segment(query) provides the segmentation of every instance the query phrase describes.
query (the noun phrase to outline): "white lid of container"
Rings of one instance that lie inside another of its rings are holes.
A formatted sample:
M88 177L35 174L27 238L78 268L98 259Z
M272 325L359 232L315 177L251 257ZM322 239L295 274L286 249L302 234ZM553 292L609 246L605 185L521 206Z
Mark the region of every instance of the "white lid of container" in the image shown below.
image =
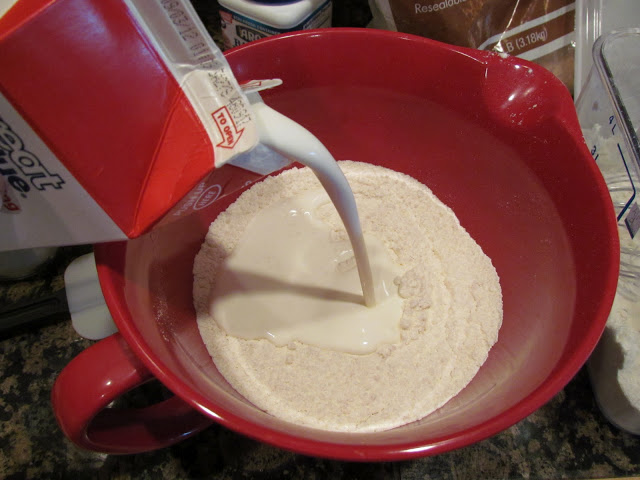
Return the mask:
M291 1L269 2L260 2L249 0L218 0L220 5L241 14L274 28L283 29L287 29L296 27L306 19L320 7L328 1L326 0L305 0Z

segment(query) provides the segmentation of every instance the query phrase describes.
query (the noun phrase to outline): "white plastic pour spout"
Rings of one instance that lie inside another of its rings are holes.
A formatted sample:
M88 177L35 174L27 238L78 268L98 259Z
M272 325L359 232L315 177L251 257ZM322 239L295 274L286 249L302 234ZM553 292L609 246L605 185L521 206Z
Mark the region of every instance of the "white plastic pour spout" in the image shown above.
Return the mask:
M376 303L372 274L354 196L346 178L333 157L323 144L305 128L266 105L257 93L251 93L247 95L252 106L260 142L284 156L308 166L318 178L337 210L346 228L353 249L364 298L365 305L372 308Z

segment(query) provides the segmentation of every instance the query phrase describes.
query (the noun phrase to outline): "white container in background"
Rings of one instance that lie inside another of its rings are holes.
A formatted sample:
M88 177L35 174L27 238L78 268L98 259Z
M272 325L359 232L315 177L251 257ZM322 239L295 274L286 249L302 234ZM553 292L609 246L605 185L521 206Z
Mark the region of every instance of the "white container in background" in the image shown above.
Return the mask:
M39 268L51 260L55 255L57 251L57 247L42 247L31 249L20 249L3 252L0 252L0 280L17 280L26 278L37 272Z
M225 50L248 42L269 36L292 31L319 28L326 28L331 26L332 5L331 0L307 0L287 1L249 0L219 0L223 41Z

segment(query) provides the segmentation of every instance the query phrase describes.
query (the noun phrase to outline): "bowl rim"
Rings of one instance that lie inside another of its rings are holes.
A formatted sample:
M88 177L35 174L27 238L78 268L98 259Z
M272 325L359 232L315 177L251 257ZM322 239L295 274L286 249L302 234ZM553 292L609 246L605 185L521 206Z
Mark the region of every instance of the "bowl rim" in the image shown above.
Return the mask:
M495 435L523 419L544 405L570 381L584 364L595 347L604 329L616 290L619 262L612 262L606 276L606 288L602 293L602 301L589 330L577 351L568 361L553 370L535 390L505 411L475 426L454 434L445 435L428 441L413 441L388 445L335 443L299 436L257 424L218 406L214 411L208 406L211 402L166 370L161 360L147 347L143 336L129 319L127 307L117 290L125 288L123 276L127 241L120 241L95 245L96 264L105 299L116 325L131 349L157 379L196 410L213 419L221 425L246 436L284 449L311 456L350 461L380 461L403 460L434 455L464 447ZM424 43L488 62L498 54L444 44L430 39L409 34L389 31L355 28L334 28L300 31L269 37L225 51L225 56L231 56L260 44L287 41L292 38L307 37L341 36L347 39L355 35ZM619 245L617 241L617 227L613 213L607 221L612 238L609 253L612 259L619 256ZM577 132L581 133L576 117L574 122L561 122L573 139L578 143ZM603 179L600 186L600 194L609 195ZM535 65L527 61L510 57L519 63Z

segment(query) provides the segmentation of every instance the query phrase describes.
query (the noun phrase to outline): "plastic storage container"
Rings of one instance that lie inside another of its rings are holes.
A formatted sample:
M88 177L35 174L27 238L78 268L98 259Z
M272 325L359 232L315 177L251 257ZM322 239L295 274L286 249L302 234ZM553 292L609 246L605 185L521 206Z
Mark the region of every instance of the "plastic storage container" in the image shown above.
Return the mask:
M296 1L268 0L219 0L222 33L225 50L245 43L272 35L300 30L331 27L332 5L331 0L300 0Z
M593 65L592 48L596 40L602 35L612 31L640 26L640 2L636 0L578 0L576 4L575 32L576 40L574 84L575 99L579 97L579 93L584 85Z
M640 435L640 150L638 140L638 131L640 127L640 28L612 32L600 37L593 46L593 66L577 103L578 115L587 144L607 183L618 220L621 250L620 273L616 298L603 336L589 362L589 369L596 398L605 416L618 427Z

